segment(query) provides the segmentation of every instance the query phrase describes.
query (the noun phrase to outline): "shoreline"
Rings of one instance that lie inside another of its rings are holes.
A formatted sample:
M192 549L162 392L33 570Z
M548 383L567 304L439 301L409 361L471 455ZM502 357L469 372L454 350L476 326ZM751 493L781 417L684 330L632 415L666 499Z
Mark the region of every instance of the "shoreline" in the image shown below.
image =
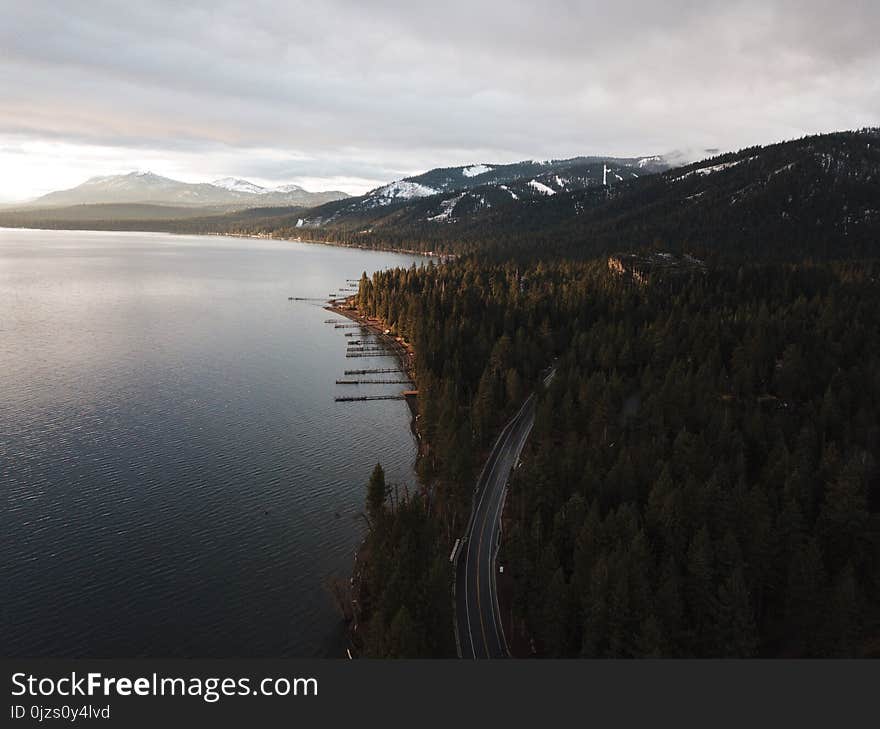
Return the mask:
M412 384L416 389L415 370L415 351L412 345L405 342L402 337L397 337L390 333L387 322L362 315L357 309L354 303L354 296L345 297L343 306L336 301L328 300L324 309L359 324L376 337L389 351L393 352ZM343 617L347 639L346 657L350 659L358 658L359 653L358 642L356 638L360 622L358 597L360 588L362 566L367 562L369 556L365 553L366 537L355 552L353 566L348 584L347 609L343 608ZM415 396L405 398L410 414L410 428L417 445L416 464L423 455L423 440L418 428L418 419L417 390ZM414 468L417 486L422 487L417 470Z
M345 305L341 306L336 302L340 300L328 300L325 310L346 318L361 325L380 340L385 347L393 352L414 388L418 388L415 377L415 361L416 353L413 345L406 342L400 337L391 334L387 323L380 319L367 317L360 313L353 302L354 296L344 298ZM414 396L405 398L410 411L411 421L410 426L417 443L417 461L422 455L422 436L418 429L418 414L417 409L418 389L413 389Z
M60 227L16 226L0 225L0 230L29 230L49 232L120 233L171 235L181 237L210 237L208 236L293 242L311 245L323 245L340 248L412 255L435 259L441 262L454 259L458 256L452 254L385 246L363 245L338 241L311 239L312 238L278 236L269 234L254 234L210 231L202 232L178 232L154 229L149 230L118 228Z
M382 252L401 253L439 259L440 261L453 259L456 255L411 249L382 246L362 245L337 241L323 240L299 237L278 236L266 234L225 233L209 232L200 234L191 234L197 235L244 238L293 242L314 245L326 245L335 247Z
M415 385L414 368L415 351L411 344L404 342L402 338L391 335L387 323L377 318L366 317L358 311L353 301L354 297L350 296L343 299L345 306L338 305L339 299L328 299L325 309L361 325L379 338L385 346L392 350L399 360L401 365Z

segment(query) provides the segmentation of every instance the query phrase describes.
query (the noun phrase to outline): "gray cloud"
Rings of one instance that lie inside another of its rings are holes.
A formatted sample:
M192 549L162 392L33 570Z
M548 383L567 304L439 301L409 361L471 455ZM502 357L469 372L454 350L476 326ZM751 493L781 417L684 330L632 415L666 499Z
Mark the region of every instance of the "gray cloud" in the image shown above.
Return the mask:
M118 150L115 160L146 153L180 169L190 164L193 175L238 174L277 180L296 178L377 181L436 165L590 153L643 154L686 148L731 148L818 131L876 124L880 113L880 46L876 39L880 9L873 1L751 0L729 1L649 0L524 2L513 0L425 3L392 0L303 2L256 0L249 2L57 2L0 0L0 134L12 148L17 140L41 140Z

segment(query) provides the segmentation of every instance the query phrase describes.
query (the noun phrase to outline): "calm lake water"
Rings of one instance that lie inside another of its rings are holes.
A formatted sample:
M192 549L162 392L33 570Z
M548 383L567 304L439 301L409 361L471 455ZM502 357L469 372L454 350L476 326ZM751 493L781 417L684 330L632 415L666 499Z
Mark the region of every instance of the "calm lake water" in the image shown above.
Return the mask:
M333 329L320 302L290 302L288 296L325 297L365 271L425 261L409 256L277 241L132 233L0 230L0 646L3 656L153 656L248 657L341 655L340 619L325 583L334 575L347 579L364 527L360 514L371 465L380 459L392 481L413 483L416 450L405 402L335 403L333 396L356 388L334 385L346 368L396 366L394 359L345 359L347 329ZM399 392L404 386L360 386L361 392Z

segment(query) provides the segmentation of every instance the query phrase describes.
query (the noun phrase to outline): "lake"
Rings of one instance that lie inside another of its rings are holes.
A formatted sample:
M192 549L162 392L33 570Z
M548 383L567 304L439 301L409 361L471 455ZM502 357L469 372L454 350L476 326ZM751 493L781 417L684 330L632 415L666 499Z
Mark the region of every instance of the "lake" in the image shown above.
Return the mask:
M365 527L361 514L370 470L380 460L392 482L413 484L416 450L404 401L336 403L333 395L399 392L404 385L336 386L346 368L397 366L392 358L345 358L348 329L334 328L320 301L288 301L288 296L324 298L364 272L425 262L421 257L273 240L157 234L0 229L0 530L0 656L151 656L242 657L339 656L344 650L341 622L326 584L334 576L347 580Z

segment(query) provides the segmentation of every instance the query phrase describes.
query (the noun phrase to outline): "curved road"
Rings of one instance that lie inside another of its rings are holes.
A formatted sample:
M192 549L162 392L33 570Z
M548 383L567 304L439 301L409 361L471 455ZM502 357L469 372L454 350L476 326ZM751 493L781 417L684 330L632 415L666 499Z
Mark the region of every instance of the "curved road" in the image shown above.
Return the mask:
M534 423L535 399L534 393L523 404L519 411L502 430L477 481L471 518L466 533L457 553L455 592L456 634L459 657L471 659L501 658L509 656L497 600L496 577L496 558L501 532L501 518L509 474L516 464ZM548 384L556 371L551 370L543 382Z

